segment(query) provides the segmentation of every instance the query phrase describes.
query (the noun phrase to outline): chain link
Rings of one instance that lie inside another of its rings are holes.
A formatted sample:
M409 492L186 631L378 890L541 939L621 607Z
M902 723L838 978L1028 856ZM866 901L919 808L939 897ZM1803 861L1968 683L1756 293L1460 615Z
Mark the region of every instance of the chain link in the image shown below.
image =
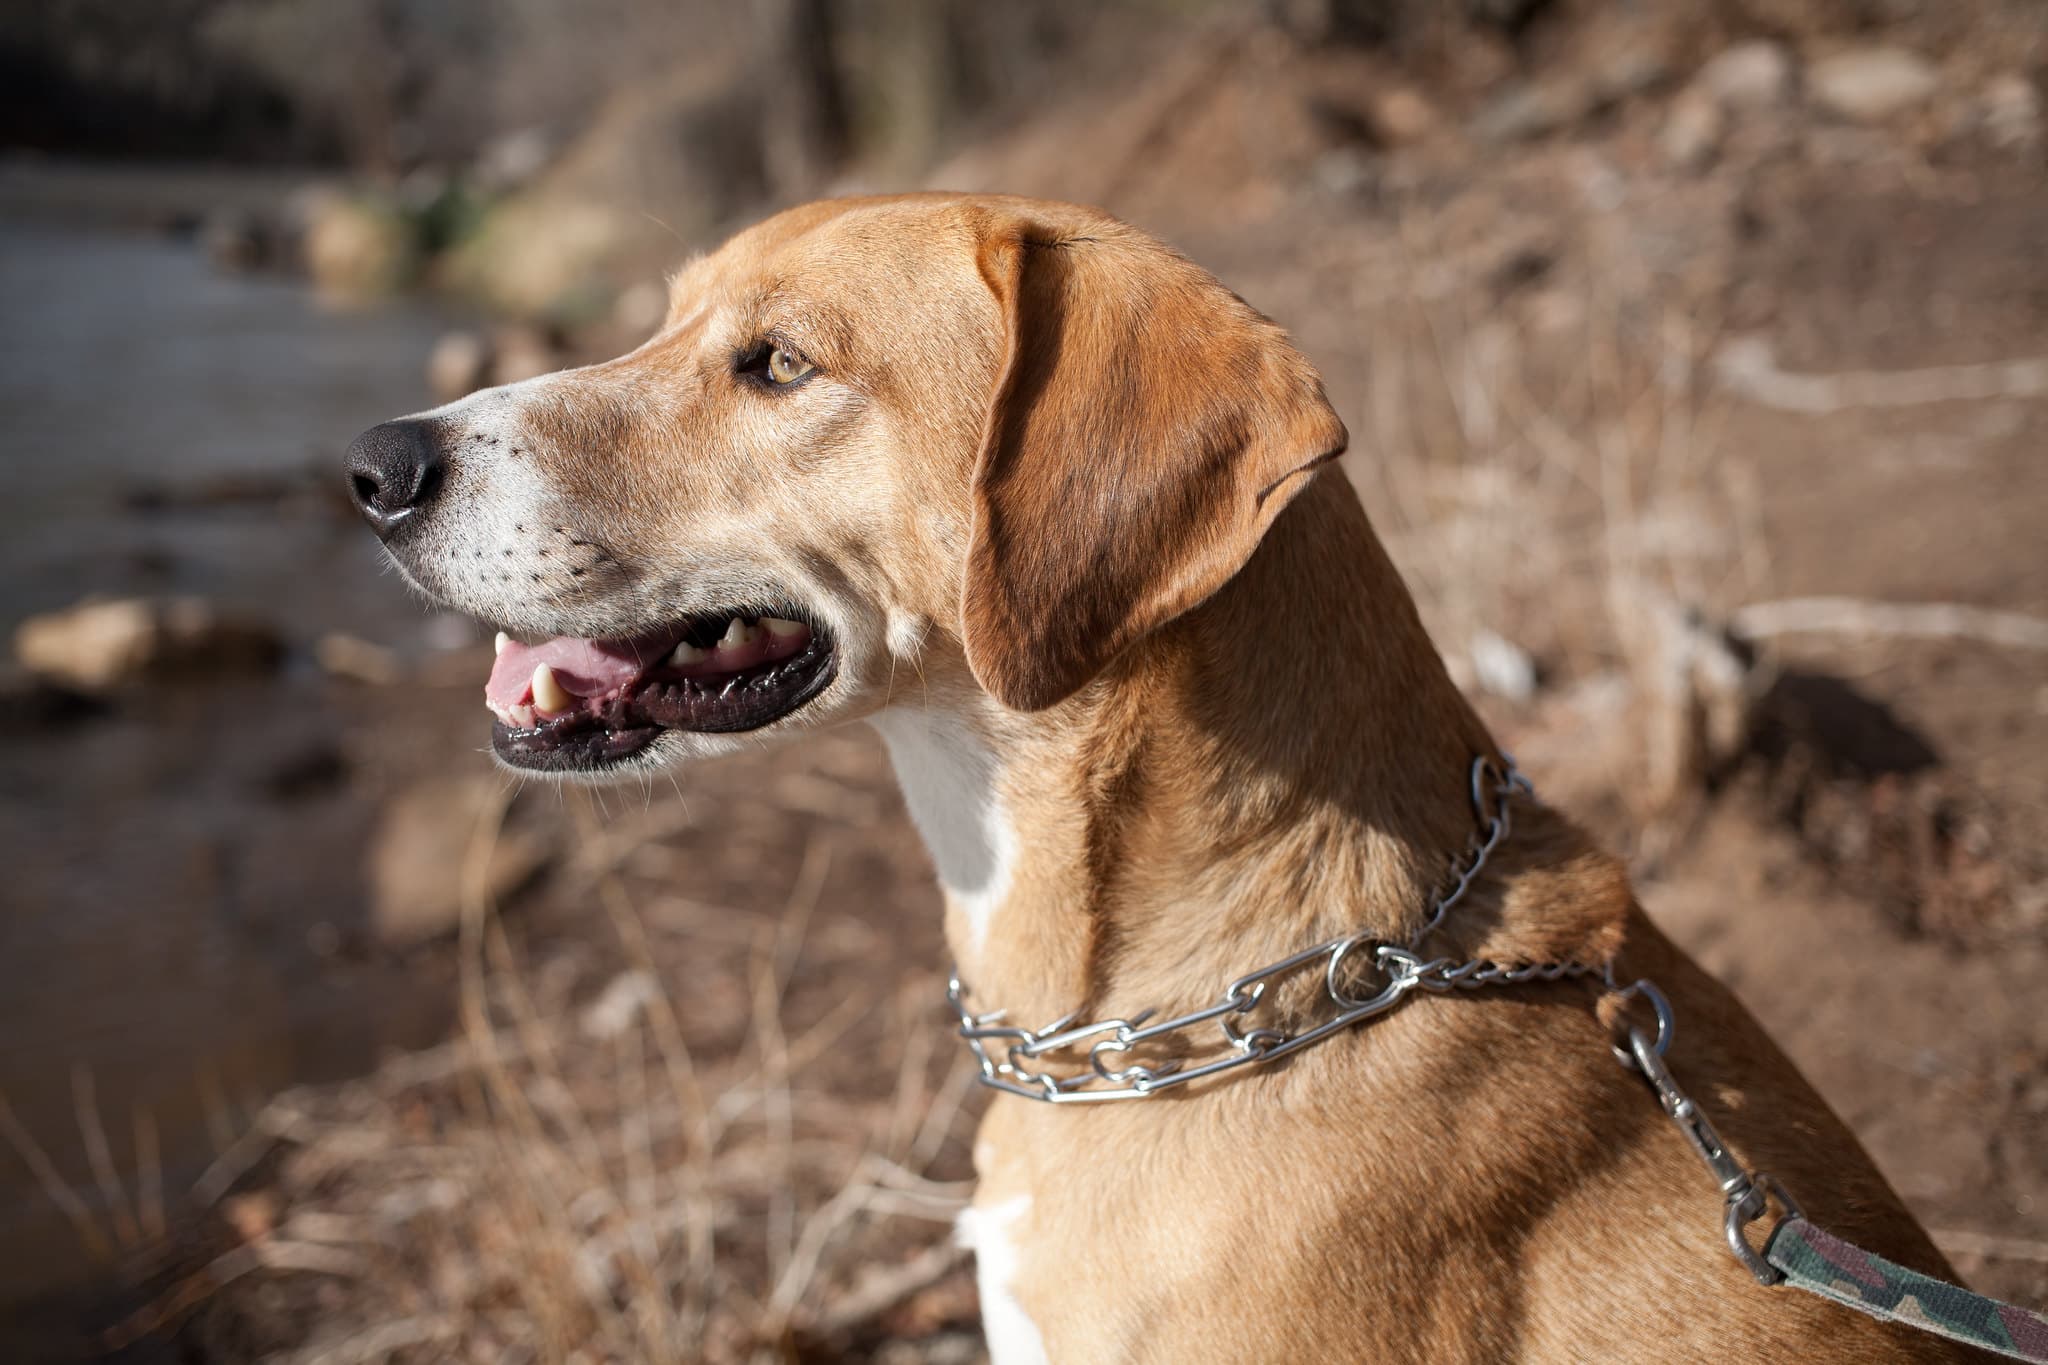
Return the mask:
M948 998L959 1018L959 1031L977 1061L982 1085L1022 1097L1054 1103L1083 1103L1146 1098L1174 1087L1239 1068L1269 1063L1392 1009L1415 990L1436 993L1553 981L1603 972L1603 967L1573 961L1506 966L1489 961L1423 957L1421 946L1465 895L1512 828L1510 803L1517 794L1533 795L1533 788L1508 758L1502 766L1481 755L1470 769L1470 793L1479 827L1453 867L1448 887L1434 898L1422 926L1404 947L1362 933L1326 941L1231 980L1214 1004L1153 1023L1157 1010L1082 1025L1077 1011L1037 1030L1006 1025L1001 1011L977 1014L968 1006L968 991L956 973L949 982ZM1270 1026L1244 1026L1276 982L1319 969L1329 1016L1297 1033ZM1210 1023L1218 1029L1220 1051L1208 1061L1169 1059L1146 1064L1133 1055L1142 1047ZM1077 1068L1062 1076L1039 1062L1064 1056Z
M1776 1202L1784 1211L1777 1222L1803 1216L1784 1186L1767 1172L1750 1173L1730 1152L1705 1114L1677 1084L1664 1060L1675 1030L1673 1011L1661 992L1647 979L1620 986L1611 961L1600 966L1573 961L1506 966L1488 960L1422 956L1422 945L1466 894L1511 829L1511 799L1533 793L1533 788L1508 759L1501 767L1482 755L1470 768L1471 796L1479 826L1418 931L1404 947L1361 933L1325 942L1236 978L1213 1004L1153 1023L1156 1011L1080 1025L1073 1013L1039 1030L1004 1025L1001 1012L977 1014L967 1006L967 989L955 973L947 995L960 1020L959 1032L977 1060L982 1085L1022 1097L1059 1104L1143 1099L1175 1087L1232 1070L1267 1063L1391 1010L1415 990L1436 994L1599 975L1620 1000L1643 998L1654 1012L1655 1033L1626 1025L1613 1050L1622 1065L1644 1076L1666 1112L1719 1184L1724 1201L1723 1230L1729 1248L1764 1285L1779 1283L1785 1275L1751 1246L1746 1230ZM1242 1024L1266 1000L1272 984L1320 967L1328 1017L1298 1032ZM1131 1054L1147 1044L1213 1022L1220 1034L1220 1055L1194 1065L1177 1058L1146 1064ZM1085 1049L1086 1067L1061 1076L1038 1062ZM1351 983L1353 972L1367 976L1367 982Z

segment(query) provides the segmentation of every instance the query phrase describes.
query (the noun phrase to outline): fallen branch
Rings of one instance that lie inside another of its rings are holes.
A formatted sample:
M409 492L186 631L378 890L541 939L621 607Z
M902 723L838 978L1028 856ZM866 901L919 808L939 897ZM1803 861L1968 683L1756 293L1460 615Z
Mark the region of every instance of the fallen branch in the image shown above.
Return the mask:
M113 1249L100 1231L96 1220L85 1202L64 1178L46 1152L14 1114L4 1092L0 1092L0 1134L28 1167L45 1194L70 1222L79 1240L94 1256L103 1261L112 1259Z
M276 1105L274 1101L259 1115L257 1120L216 1157L192 1186L192 1197L201 1206L208 1207L218 1202L238 1181L258 1164L285 1135L283 1128L268 1121Z
M310 1345L291 1353L270 1357L278 1365L360 1365L364 1362L389 1360L403 1348L430 1343L444 1343L459 1340L461 1333L460 1325L445 1316L429 1315L378 1323L361 1332L322 1337Z
M921 1291L942 1280L967 1258L968 1250L950 1236L930 1246L902 1265L872 1270L836 1302L821 1310L810 1325L811 1333L829 1339L877 1317Z
M1945 402L2048 397L2048 357L1892 371L1848 371L1829 374L1803 374L1780 368L1770 343L1759 336L1733 338L1718 349L1713 358L1714 375L1725 389L1766 407L1810 415L1826 415L1853 407L1892 408Z
M228 1249L203 1268L185 1276L149 1304L103 1334L103 1344L114 1351L168 1329L217 1292L245 1276L264 1268L351 1277L364 1273L361 1259L347 1250L265 1237Z
M1957 1229L1937 1229L1930 1232L1933 1239L1945 1252L1988 1259L2030 1262L2048 1264L2048 1242L2012 1237L1992 1235Z
M1899 604L1840 597L1807 597L1751 604L1736 611L1732 622L1735 632L1751 641L1791 633L1817 632L1889 637L1973 640L2017 649L2048 650L2048 621L2018 613L1951 603Z

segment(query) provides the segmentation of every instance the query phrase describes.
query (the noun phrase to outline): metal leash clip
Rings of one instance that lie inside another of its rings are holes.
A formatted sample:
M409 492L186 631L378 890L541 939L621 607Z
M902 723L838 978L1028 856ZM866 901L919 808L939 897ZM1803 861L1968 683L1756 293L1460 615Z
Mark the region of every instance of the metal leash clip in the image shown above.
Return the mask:
M1654 1038L1638 1027L1628 1027L1626 1049L1617 1044L1613 1050L1624 1065L1646 1077L1662 1107L1715 1178L1724 1196L1724 1233L1731 1251L1763 1286L1774 1286L1786 1277L1749 1243L1747 1228L1766 1214L1773 1199L1785 1212L1771 1227L1772 1234L1786 1219L1802 1217L1802 1210L1777 1178L1766 1171L1752 1174L1737 1161L1700 1108L1677 1084L1664 1059L1675 1028L1672 1009L1660 990L1645 979L1619 990L1624 998L1640 996L1652 1006L1658 1024Z

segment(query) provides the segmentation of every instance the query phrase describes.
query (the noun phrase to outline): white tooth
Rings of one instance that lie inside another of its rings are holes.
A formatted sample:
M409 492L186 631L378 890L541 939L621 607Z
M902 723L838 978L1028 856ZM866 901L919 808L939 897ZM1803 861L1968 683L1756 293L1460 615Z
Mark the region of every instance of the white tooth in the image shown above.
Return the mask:
M728 629L718 643L718 647L727 649L738 648L750 643L756 638L753 629L745 625L740 618L731 618Z
M509 637L505 632L500 631L496 633L494 644L494 653L501 655L509 643Z
M779 639L788 639L806 631L807 627L801 623L771 616L761 618L760 625L766 629L770 636Z
M532 688L535 706L540 710L550 712L561 712L570 709L574 700L556 679L549 665L542 663L536 666L532 678Z
M709 657L709 651L699 648L686 641L678 643L668 657L668 663L674 666L685 666L698 663Z
M510 708L506 714L508 723L518 728L532 728L536 720L534 708L530 706L522 705Z

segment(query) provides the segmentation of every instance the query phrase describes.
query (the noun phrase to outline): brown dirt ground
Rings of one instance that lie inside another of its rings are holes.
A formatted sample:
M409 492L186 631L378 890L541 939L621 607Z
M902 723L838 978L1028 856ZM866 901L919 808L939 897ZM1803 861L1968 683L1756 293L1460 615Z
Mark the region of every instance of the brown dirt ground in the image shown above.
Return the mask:
M1654 135L1691 65L1725 29L1689 33L1664 78L1546 138L1497 146L1449 132L1393 153L1360 144L1306 113L1301 91L1389 80L1370 58L1309 77L1284 38L1264 30L1198 41L1150 75L976 148L938 179L1100 200L1182 245L1302 337L1355 433L1349 467L1452 656L1484 625L1529 649L1545 681L1534 700L1483 704L1540 786L1634 858L1650 913L1746 1001L1849 1122L1974 1286L2027 1303L2048 1304L2048 799L2048 670L2042 654L1968 641L1806 633L1763 647L1778 680L1749 743L1678 811L1645 801L1620 586L1644 579L1716 616L1754 600L1836 594L2047 613L2048 396L2019 395L1798 414L1755 403L1712 382L1712 358L1730 337L1764 336L1787 372L1912 371L2048 354L2048 182L2041 149L1991 149L1953 113L1991 72L2048 58L2048 37L2014 4L1974 31L1929 18L1899 31L1938 57L1947 91L1926 115L1874 128L1833 125L1794 104L1735 119L1705 170L1668 167ZM864 732L742 759L597 801L527 790L518 817L564 822L578 851L451 957L471 970L467 1036L493 1042L492 1062L456 1045L345 1085L287 1093L265 1114L259 1160L138 1289L206 1360L352 1339L422 1359L584 1343L617 1359L654 1353L684 1330L707 1358L974 1360L972 1287L941 1246L977 1104L945 1039L937 897L876 745ZM410 721L359 715L348 744L419 744L415 760L471 764L467 683L427 689ZM261 1271L178 1298L194 1267L264 1242L327 1248L335 1264ZM1451 125L1491 87L1478 76L1436 87ZM1083 127L1112 128L1116 146L1075 167L1062 154ZM589 1012L612 989L639 1002L611 1032ZM677 1087L707 1095L717 1132L667 1098ZM642 965L663 989L636 997L619 982ZM876 1287L905 1264L918 1288Z

